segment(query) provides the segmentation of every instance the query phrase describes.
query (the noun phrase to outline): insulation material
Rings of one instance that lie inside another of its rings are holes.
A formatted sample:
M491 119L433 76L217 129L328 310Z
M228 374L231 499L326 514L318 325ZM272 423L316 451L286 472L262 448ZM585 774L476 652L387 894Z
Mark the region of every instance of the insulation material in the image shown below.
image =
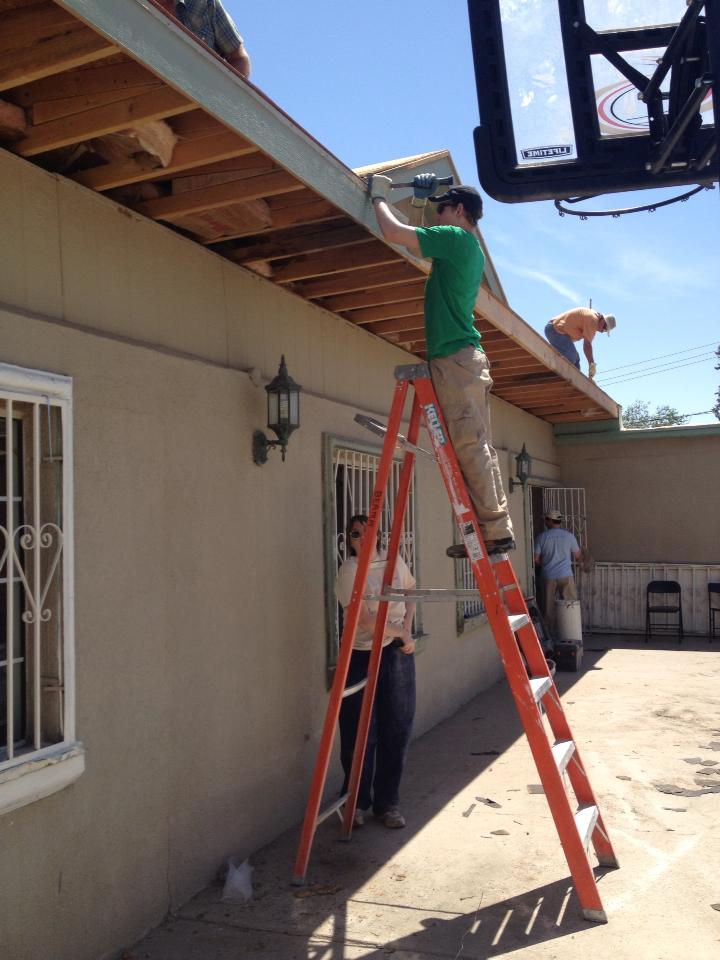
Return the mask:
M256 233L271 226L272 220L270 209L265 201L255 200L251 201L242 201L220 208L190 214L174 218L175 225L196 235L202 239L209 242L218 240L224 237Z
M0 100L0 139L4 142L10 142L19 140L23 138L27 135L28 127L27 119L24 110L14 104Z
M170 164L178 138L168 124L161 119L140 124L134 127L93 140L92 145L93 150L109 162L132 158L137 158L139 154L147 157L149 167L166 167Z
M220 208L193 213L173 220L177 226L194 234L207 242L215 241L227 236L235 236L255 233L272 226L272 216L268 204L262 199L230 203ZM172 185L174 195L201 189L210 186L247 178L248 171L244 169L235 171L229 170L212 174L201 174L175 178Z

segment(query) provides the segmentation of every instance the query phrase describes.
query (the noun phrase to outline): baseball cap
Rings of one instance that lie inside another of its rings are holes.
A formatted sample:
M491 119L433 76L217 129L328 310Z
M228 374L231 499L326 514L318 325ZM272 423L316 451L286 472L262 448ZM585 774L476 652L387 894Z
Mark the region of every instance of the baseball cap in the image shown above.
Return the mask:
M482 216L482 199L479 193L474 187L465 185L458 186L449 188L444 194L427 198L432 202L437 203L448 203L455 204L462 203L467 213L471 219L480 219Z
M546 509L544 516L548 519L555 521L559 521L562 520L562 514L558 509L552 508L547 510Z
M611 330L615 329L616 325L616 317L612 314L603 314L606 325L606 332L609 336Z

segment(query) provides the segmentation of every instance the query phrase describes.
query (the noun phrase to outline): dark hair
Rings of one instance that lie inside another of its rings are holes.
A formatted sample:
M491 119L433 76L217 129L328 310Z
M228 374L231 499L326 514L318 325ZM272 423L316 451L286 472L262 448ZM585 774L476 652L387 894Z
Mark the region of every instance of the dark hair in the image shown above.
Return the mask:
M365 525L368 523L368 516L365 514L353 514L347 522L345 533L345 538L346 548L349 548L350 555L354 555L356 554L351 537L351 533L354 523L361 523ZM381 534L379 527L378 529L376 547L378 551L380 548Z

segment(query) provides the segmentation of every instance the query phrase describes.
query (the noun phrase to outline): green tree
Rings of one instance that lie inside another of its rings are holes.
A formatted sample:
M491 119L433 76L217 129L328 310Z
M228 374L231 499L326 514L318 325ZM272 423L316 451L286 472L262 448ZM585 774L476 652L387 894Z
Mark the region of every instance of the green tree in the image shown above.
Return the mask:
M688 416L680 414L675 408L668 405L662 405L657 407L654 412L650 411L648 402L639 399L628 405L623 411L622 416L623 427L632 429L651 428L683 424L687 422Z

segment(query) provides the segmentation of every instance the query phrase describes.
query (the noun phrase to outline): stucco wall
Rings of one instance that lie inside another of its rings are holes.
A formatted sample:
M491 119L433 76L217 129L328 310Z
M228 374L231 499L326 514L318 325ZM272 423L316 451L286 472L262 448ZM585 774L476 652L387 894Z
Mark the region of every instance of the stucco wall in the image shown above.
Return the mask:
M651 437L644 432L636 438L626 436L613 442L564 442L556 449L564 485L585 487L586 495L589 549L596 559L610 562L717 563L720 556L720 517L718 487L720 472L720 436L716 434L692 436L692 430L662 431Z
M59 178L0 152L0 361L69 375L74 379L75 461L77 729L87 751L86 772L73 787L0 818L0 903L4 947L14 959L95 960L130 942L209 880L229 853L249 854L301 818L326 702L321 455L324 432L368 440L353 420L355 410L386 411L393 387L392 368L409 356L164 229ZM456 636L454 605L428 604L423 619L428 638L418 659L418 733L429 728L500 676L494 643L485 628ZM303 389L301 430L292 438L286 464L274 453L263 469L250 458L251 432L265 423L265 391L242 370L258 366L266 377L274 376L281 351ZM450 510L433 463L418 463L420 563L424 585L452 586L454 565L443 554L452 532ZM554 458L550 427L499 401L493 408L504 476L524 439L535 456ZM514 493L510 506L521 531L522 494Z

